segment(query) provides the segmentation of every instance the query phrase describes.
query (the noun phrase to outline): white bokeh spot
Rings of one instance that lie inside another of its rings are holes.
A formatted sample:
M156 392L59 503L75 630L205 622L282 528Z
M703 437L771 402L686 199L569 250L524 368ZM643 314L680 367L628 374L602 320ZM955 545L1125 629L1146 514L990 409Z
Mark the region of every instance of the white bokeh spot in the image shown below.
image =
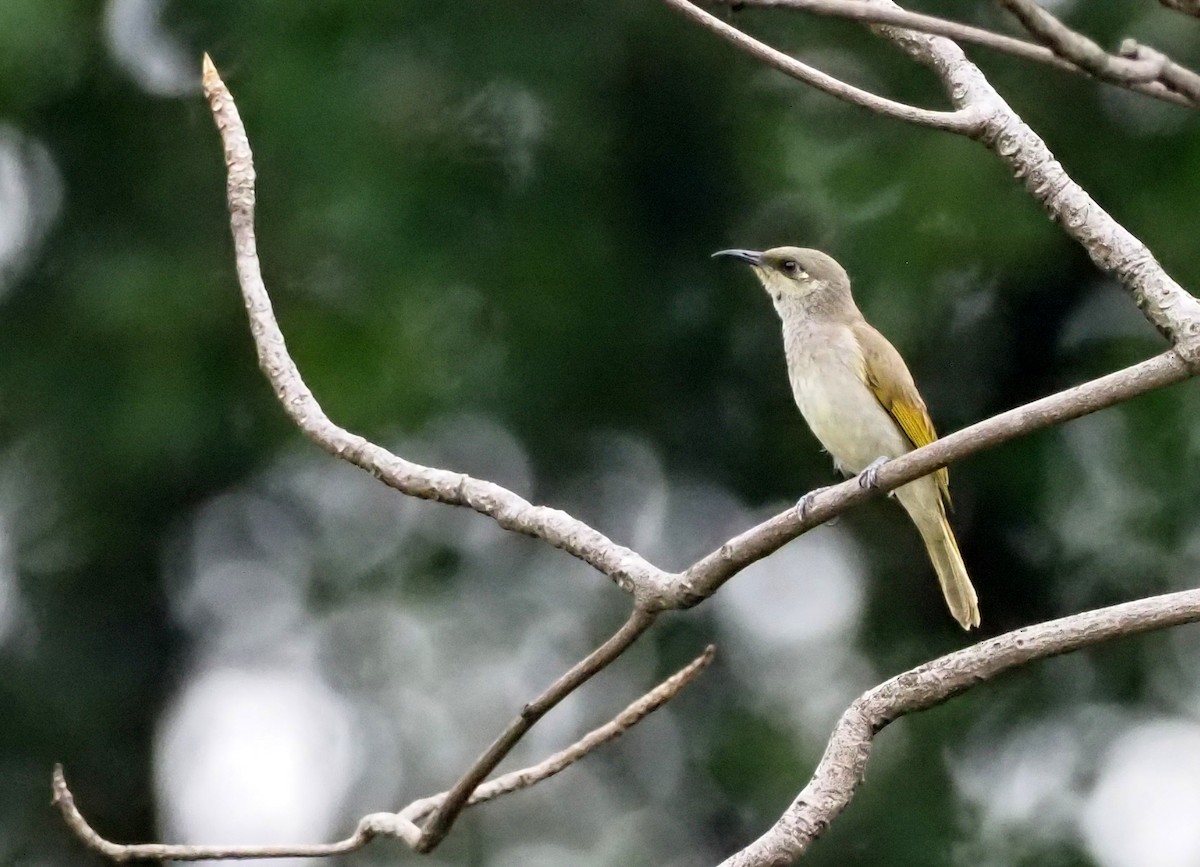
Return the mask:
M187 842L260 844L322 842L333 832L341 814L344 799L361 763L355 747L353 714L347 704L307 671L215 668L193 678L162 721L156 745L156 786L168 837Z
M143 90L158 96L185 96L199 92L199 64L175 37L165 29L162 22L163 0L109 0L105 13L105 34L112 57Z
M1200 864L1200 724L1180 719L1141 724L1121 737L1104 758L1095 787L1082 810L1081 827L1085 843L1100 867L1195 867Z
M63 198L62 182L58 170L45 146L9 125L0 123L0 294L11 286L32 258L38 246L60 212Z

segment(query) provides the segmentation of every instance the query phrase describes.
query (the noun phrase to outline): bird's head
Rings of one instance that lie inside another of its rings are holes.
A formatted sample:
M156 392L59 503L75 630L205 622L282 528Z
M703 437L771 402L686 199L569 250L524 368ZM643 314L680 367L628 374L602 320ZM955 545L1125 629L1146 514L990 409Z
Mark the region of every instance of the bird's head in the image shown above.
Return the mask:
M787 246L774 248L762 252L738 249L720 251L712 255L734 258L749 264L780 311L796 302L802 302L804 308L822 307L837 308L850 299L850 282L846 271L829 255L814 249Z

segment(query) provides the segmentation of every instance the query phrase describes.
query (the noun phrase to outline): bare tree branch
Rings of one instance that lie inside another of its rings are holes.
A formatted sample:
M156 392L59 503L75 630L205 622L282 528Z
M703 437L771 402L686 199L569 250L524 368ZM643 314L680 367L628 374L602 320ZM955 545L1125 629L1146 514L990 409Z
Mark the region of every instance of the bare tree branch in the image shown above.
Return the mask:
M975 138L998 157L1066 234L1082 246L1099 268L1116 276L1143 314L1173 345L1194 372L1200 370L1200 303L1165 272L1147 247L1104 210L1081 186L1070 177L1039 136L1010 107L952 40L887 28L884 35L937 73L955 105L975 105L987 118Z
M421 838L415 847L418 852L429 852L440 843L476 788L511 750L525 733L546 713L568 695L622 654L655 622L659 612L636 607L625 624L607 641L557 680L540 696L525 706L521 712L450 790L422 828Z
M1156 81L1161 70L1155 64L1114 57L1092 40L1068 27L1052 14L1032 0L998 0L1019 21L1026 30L1060 57L1102 79L1123 85Z
M792 864L842 811L863 779L875 735L898 717L932 708L971 688L1032 662L1129 636L1200 621L1200 590L1191 590L1153 597L1074 615L1013 631L918 666L869 690L852 703L837 724L812 779L774 826L754 843L724 861L721 867L781 867Z
M846 102L866 108L882 115L934 128L967 135L978 127L978 119L970 109L949 112L929 110L897 102L859 88L816 69L754 39L690 3L667 0L669 5L703 27L716 33L758 59L800 81Z
M1091 74L1086 70L1044 46L968 24L910 11L897 7L883 7L873 0L756 0L753 6L788 8L823 16L855 21L867 24L885 24L951 38L961 42L974 44L1030 61L1075 73ZM1197 107L1198 103L1157 81L1139 82L1106 81L1147 96L1187 107ZM742 0L715 0L725 5L742 5Z
M1120 57L1128 58L1135 62L1145 62L1158 68L1158 80L1168 87L1184 95L1195 104L1200 104L1200 75L1176 62L1154 48L1142 45L1133 39L1124 39L1119 50Z
M354 834L344 840L329 844L262 846L217 846L178 844L117 844L104 839L91 827L78 809L67 785L61 765L55 765L53 777L53 801L59 808L67 825L88 848L119 863L139 859L192 861L203 860L236 860L293 857L323 857L348 853L361 848L377 836L396 837L415 849L421 831L415 824L441 805L449 793L445 792L416 800L398 813L378 813L361 819ZM599 747L616 739L673 698L704 671L714 658L715 648L710 645L699 657L627 707L613 719L587 734L571 745L535 765L505 774L479 786L466 804L472 806L530 787L562 771Z
M1165 273L1144 245L1102 209L1064 170L1041 140L1004 101L957 45L946 38L879 24L876 30L938 75L957 110L971 112L982 121L961 131L992 149L1066 233L1084 247L1098 266L1116 275L1146 317L1171 341L1175 349L1141 364L992 419L885 464L878 473L882 487L911 480L907 473L899 480L888 471L905 462L930 462L927 468L906 464L912 479L955 458L933 460L925 449L972 450L970 436L1004 439L999 427L1025 431L1074 417L1200 372L1200 303ZM873 734L895 716L938 703L984 679L1035 659L1133 633L1200 619L1200 591L1191 591L1063 619L996 638L893 679L860 698L845 714L811 782L770 832L726 862L729 866L790 864L844 807L861 779ZM800 517L785 513L729 542L684 573L682 603L702 599L747 562L765 555L802 530ZM808 519L815 523L832 516L834 498L849 500L866 496L851 481L815 496ZM720 28L704 25L761 61L790 74L788 68L749 37L732 38L727 24ZM663 0L696 20L708 15L685 0ZM746 5L770 4L773 0L744 0ZM875 0L881 8L897 8L888 0Z
M249 142L231 97L206 55L203 84L223 140L228 171L228 197L237 268L260 364L291 418L303 432L329 452L362 467L402 493L475 509L508 529L538 537L582 559L609 576L636 599L635 609L622 629L526 707L453 788L420 812L429 817L421 830L404 813L366 816L353 836L337 843L283 850L279 847L210 848L147 846L124 847L102 840L80 817L58 772L55 779L56 799L73 830L93 848L117 860L139 857L187 859L336 854L358 848L375 835L396 836L421 852L436 847L485 779L527 730L555 704L622 653L653 624L660 611L696 604L745 566L810 528L873 494L848 481L816 496L805 522L789 511L735 538L681 574L669 574L562 511L533 505L502 487L457 473L415 465L335 425L324 414L288 353L261 276L254 233L254 172ZM1151 321L1175 343L1175 350L1119 372L998 416L892 461L878 470L878 490L889 490L959 458L1042 427L1070 419L1189 376L1200 366L1200 305L1166 275L1141 244L1107 215L1064 173L1042 143L1005 104L956 45L940 37L879 24L881 33L941 75L956 109L952 112L933 112L902 105L850 87L753 40L683 0L663 0L758 58L807 83L885 115L970 136L991 147L1100 265L1117 274Z
M1111 55L1091 39L1073 30L1033 0L998 0L1002 5L1011 12L1032 35L1061 57L1103 80L1125 86L1150 83L1158 81L1183 94L1194 103L1200 103L1200 76L1180 66L1159 52L1145 48L1128 39L1122 49L1123 56Z

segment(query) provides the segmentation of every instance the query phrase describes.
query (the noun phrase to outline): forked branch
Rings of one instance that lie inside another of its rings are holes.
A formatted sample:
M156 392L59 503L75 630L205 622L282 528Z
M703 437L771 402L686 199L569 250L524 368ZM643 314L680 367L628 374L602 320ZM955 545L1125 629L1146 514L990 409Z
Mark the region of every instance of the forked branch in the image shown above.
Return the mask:
M308 387L289 352L262 276L255 231L255 172L251 147L236 104L207 53L203 60L202 84L222 140L227 170L227 195L238 280L250 323L259 365L274 389L282 407L304 435L329 453L369 472L385 484L406 495L469 508L494 519L502 528L532 536L570 553L613 579L621 588L640 598L652 596L667 575L630 549L620 546L593 528L562 511L532 504L513 492L498 485L457 472L423 466L407 460L338 425L328 417Z
M947 112L921 108L898 102L860 88L808 65L749 36L691 3L668 0L668 4L697 24L716 33L746 53L804 83L839 99L875 112L884 116L950 132L968 134L977 129L980 119L970 108Z
M537 721L567 696L621 655L652 626L659 614L636 606L625 624L607 641L557 680L540 696L526 705L502 733L447 793L422 827L422 833L415 847L418 852L429 852L440 843L477 788Z
M1111 54L1085 35L1073 30L1034 0L998 0L1030 33L1058 56L1104 81L1127 87L1157 83L1182 96L1193 105L1200 105L1200 76L1176 63L1162 53L1127 39L1123 44L1120 55Z
M528 768L503 775L477 787L467 803L472 806L530 786L562 771L598 747L619 737L651 713L673 698L685 686L697 677L711 662L715 653L715 646L709 645L701 656L650 692L629 706L610 722L594 730L569 747ZM412 803L400 811L400 816L412 822L419 822L441 805L450 793L445 792Z
M364 817L352 835L344 840L327 844L264 846L220 846L177 844L117 844L103 838L91 827L76 805L61 766L56 766L53 777L53 797L68 826L88 848L119 863L140 859L189 861L210 860L235 860L302 857L327 857L356 851L378 836L395 837L415 849L421 833L417 824L442 805L449 793L445 792L416 800L398 813L377 813ZM568 747L532 766L504 774L479 786L465 806L473 806L532 786L560 772L601 746L615 740L675 697L705 670L714 657L715 649L710 645L700 656L627 707L613 719L587 734Z

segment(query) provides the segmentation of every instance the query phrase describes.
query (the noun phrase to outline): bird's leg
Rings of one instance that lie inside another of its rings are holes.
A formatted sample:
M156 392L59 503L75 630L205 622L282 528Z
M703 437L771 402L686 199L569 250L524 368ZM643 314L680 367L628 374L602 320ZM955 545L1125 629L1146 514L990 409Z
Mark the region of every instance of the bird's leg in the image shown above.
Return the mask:
M813 506L813 500L820 494L828 490L830 486L825 486L811 490L800 498L797 502L795 508L798 518L802 521L806 519Z
M889 458L885 456L880 456L873 461L859 473L857 477L860 487L870 489L876 488L878 484L877 477L879 468L887 462Z

